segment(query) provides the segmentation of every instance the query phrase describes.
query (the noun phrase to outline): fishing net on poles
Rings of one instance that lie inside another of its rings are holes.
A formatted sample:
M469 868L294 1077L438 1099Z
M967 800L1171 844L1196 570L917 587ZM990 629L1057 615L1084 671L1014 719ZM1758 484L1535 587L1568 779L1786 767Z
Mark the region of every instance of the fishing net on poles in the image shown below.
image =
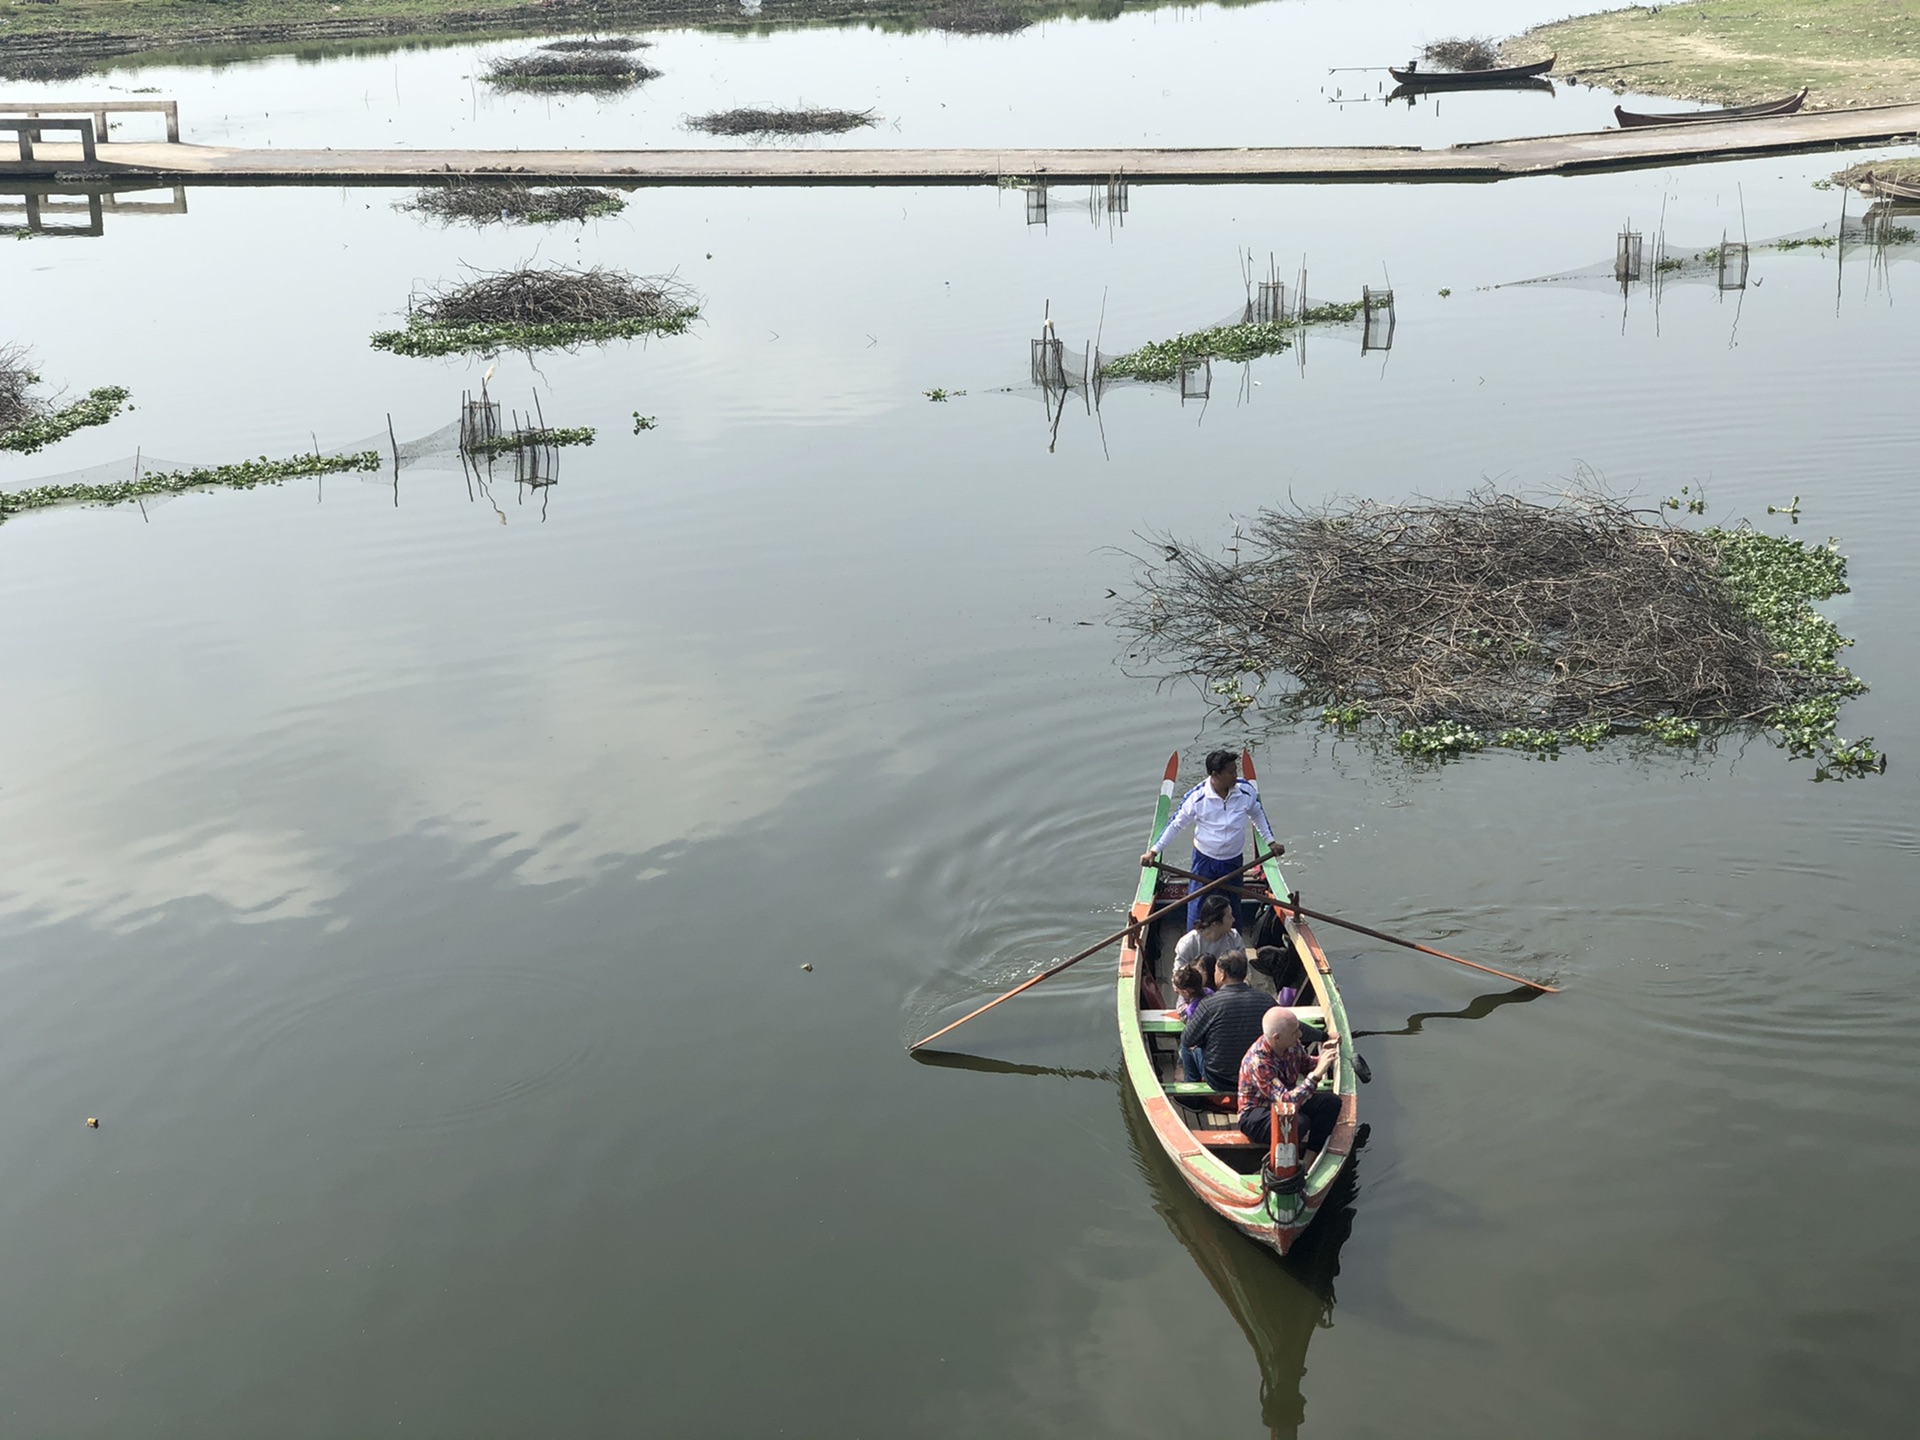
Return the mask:
M375 454L380 457L380 467L327 473L322 477L326 483L358 483L388 487L393 484L397 452L398 470L420 469L458 471L461 467L461 423L457 420L424 435L396 443L385 429L332 445L319 445L309 436L309 444L291 453L330 457ZM141 450L120 457L62 471L0 480L0 495L54 488L90 491L162 476L185 476L195 472L214 473L234 457L172 458ZM153 511L189 494L228 488L216 479L175 493L149 494L116 502L83 498L74 502L99 508ZM289 476L284 482L308 477Z
M1920 214L1904 214L1876 207L1859 216L1848 217L1836 232L1831 226L1814 227L1748 243L1730 236L1705 245L1683 245L1657 234L1639 245L1619 245L1614 259L1556 273L1495 285L1494 289L1548 287L1617 293L1625 283L1663 288L1676 285L1726 289L1742 288L1751 259L1760 255L1829 250L1862 245L1893 251L1920 244ZM1622 239L1640 239L1631 232L1622 232Z
M1187 387L1192 382L1192 370L1202 365L1243 363L1295 349L1312 330L1354 323L1361 311L1360 303L1302 296L1291 286L1270 282L1250 288L1245 303L1211 323L1127 350L1097 348L1088 372L1100 387L1142 385Z

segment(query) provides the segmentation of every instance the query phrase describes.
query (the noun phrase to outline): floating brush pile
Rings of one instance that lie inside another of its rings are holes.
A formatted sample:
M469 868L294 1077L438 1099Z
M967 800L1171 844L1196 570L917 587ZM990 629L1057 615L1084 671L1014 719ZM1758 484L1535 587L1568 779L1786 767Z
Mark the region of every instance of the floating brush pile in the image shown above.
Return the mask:
M753 138L818 134L839 134L878 123L879 118L873 110L855 111L816 107L794 108L763 108L745 107L689 118L688 127L709 134Z
M1438 40L1422 48L1421 59L1454 71L1471 72L1488 70L1497 67L1500 61L1498 43L1485 37L1463 37Z
M545 43L539 48L545 51L563 53L628 52L649 47L652 42L635 37L625 36L562 39Z
M14 428L41 413L43 406L39 398L32 392L41 379L30 367L28 355L24 348L17 346L0 347L0 433Z
M1836 658L1849 642L1811 603L1845 592L1845 560L1834 548L1772 537L1748 528L1689 530L1610 498L1584 491L1546 504L1483 489L1460 501L1262 512L1240 528L1233 550L1215 559L1171 540L1143 567L1119 621L1134 636L1129 658L1207 684L1227 709L1244 712L1260 699L1292 717L1317 704L1322 723L1345 730L1374 727L1408 755L1446 756L1492 744L1550 753L1568 741L1593 746L1612 733L1637 733L1674 744L1696 743L1707 729L1765 725L1795 754L1819 756L1830 770L1858 772L1884 762L1868 740L1848 743L1835 735L1839 704L1865 688Z
M1016 11L971 0L964 0L933 12L927 21L933 29L956 34L1013 34L1028 28L1032 21Z
M588 187L539 188L522 185L459 184L424 190L400 206L450 223L493 224L536 224L579 221L616 214L624 209L627 201L611 191Z
M489 63L484 78L497 88L515 90L617 93L658 77L661 72L646 65L628 53L606 50L545 51L498 58Z
M493 353L503 349L571 348L620 338L684 333L700 312L693 292L672 277L640 278L618 269L553 267L482 274L469 282L412 295L405 329L375 333L372 346L411 357L467 352Z
M30 367L28 354L22 347L0 347L0 450L33 454L80 429L108 423L123 410L130 393L122 387L103 387L91 391L83 399L58 408L34 392L41 379Z

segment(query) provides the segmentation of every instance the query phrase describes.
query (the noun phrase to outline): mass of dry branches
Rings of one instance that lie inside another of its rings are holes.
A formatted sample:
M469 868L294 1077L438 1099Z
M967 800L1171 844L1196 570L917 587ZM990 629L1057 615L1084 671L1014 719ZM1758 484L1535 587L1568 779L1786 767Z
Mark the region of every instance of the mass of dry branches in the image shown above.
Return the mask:
M819 107L777 108L743 107L690 118L687 122L689 128L711 134L742 137L764 137L829 133L837 134L876 124L880 118L873 110L855 111Z
M498 58L490 62L484 75L490 84L507 89L537 89L606 92L620 91L659 76L660 72L626 53L606 50L565 51L540 51L523 55Z
M1121 625L1133 634L1129 659L1170 674L1208 681L1253 675L1293 705L1364 706L1400 728L1449 721L1476 727L1566 725L1601 716L1625 723L1666 717L1756 718L1795 693L1793 672L1721 584L1714 540L1602 495L1582 491L1545 504L1485 489L1459 501L1262 512L1240 527L1231 550L1212 558L1168 537L1141 564L1137 591L1122 601Z
M627 52L651 46L651 41L629 36L612 36L597 38L574 38L551 41L544 44L539 48L548 51L566 53L593 52Z
M1437 40L1426 45L1421 52L1423 59L1455 71L1470 72L1487 70L1498 66L1500 57L1497 42L1485 37L1464 37Z
M0 430L11 428L39 414L44 407L32 390L38 378L31 369L28 352L21 346L0 345Z
M492 325L584 324L660 318L684 309L691 301L691 292L672 277L639 278L619 269L553 267L482 274L467 283L416 293L410 302L410 315L435 326Z
M476 224L545 222L587 219L620 211L625 202L612 191L589 187L540 188L519 184L489 184L467 183L428 188L401 206L450 223L458 221Z

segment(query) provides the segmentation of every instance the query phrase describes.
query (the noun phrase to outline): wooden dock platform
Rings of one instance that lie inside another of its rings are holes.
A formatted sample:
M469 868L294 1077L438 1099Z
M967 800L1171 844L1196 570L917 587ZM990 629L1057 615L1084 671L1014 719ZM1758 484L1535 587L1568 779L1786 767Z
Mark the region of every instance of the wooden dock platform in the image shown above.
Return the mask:
M0 185L10 176L67 182L146 182L158 185L417 185L462 180L614 184L631 186L750 185L977 185L1017 178L1045 183L1199 183L1489 181L1518 177L1649 168L1920 140L1920 104L1819 111L1772 119L1577 133L1471 143L1431 150L1414 147L1314 147L1015 149L342 150L232 148L176 143L101 143L91 164L78 144L38 143L30 160L0 159Z

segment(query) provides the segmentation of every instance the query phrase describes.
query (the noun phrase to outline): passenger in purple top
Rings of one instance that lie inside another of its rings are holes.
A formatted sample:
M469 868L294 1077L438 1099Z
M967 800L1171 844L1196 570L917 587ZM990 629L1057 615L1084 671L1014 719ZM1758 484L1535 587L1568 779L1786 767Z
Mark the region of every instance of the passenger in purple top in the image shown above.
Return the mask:
M1248 961L1243 952L1226 954L1216 962L1222 985L1214 994L1202 1000L1187 1021L1181 1037L1181 1048L1189 1056L1187 1074L1192 1081L1203 1081L1224 1095L1235 1092L1242 1057L1261 1034L1262 1015L1273 1005L1273 997L1246 984Z

